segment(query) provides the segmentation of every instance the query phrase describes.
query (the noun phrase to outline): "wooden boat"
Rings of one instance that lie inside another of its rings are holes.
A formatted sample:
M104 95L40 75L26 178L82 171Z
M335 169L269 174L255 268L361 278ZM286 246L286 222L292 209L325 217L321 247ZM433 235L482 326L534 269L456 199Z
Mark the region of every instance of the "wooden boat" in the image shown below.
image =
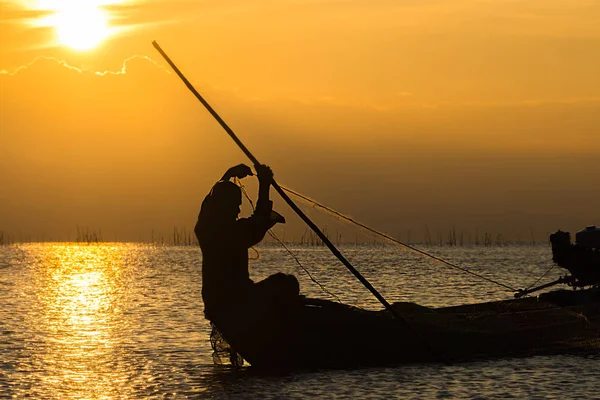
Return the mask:
M306 299L277 324L254 319L252 326L240 330L241 325L220 327L227 339L239 354L257 369L281 371L390 366L412 363L448 361L453 362L502 357L512 357L564 353L590 353L600 351L600 289L579 290L560 290L529 298L438 308L423 307L413 303L394 303L394 307L407 320L414 331L403 326L387 311L369 311L324 300Z
M408 324L402 324L389 310L369 311L320 299L305 299L282 316L258 318L249 310L242 311L234 324L220 323L219 328L235 350L252 365L261 369L282 370L367 367L438 361L453 362L485 358L527 356L542 354L597 352L600 348L600 268L597 257L600 253L589 236L578 235L578 242L588 244L571 245L569 233L559 231L551 235L554 262L572 273L551 283L515 293L517 299L439 308L431 308L412 303L396 303L392 306ZM522 298L524 295L560 283L579 288L596 285L586 290L558 290L535 297ZM597 232L592 228L588 227L585 232Z

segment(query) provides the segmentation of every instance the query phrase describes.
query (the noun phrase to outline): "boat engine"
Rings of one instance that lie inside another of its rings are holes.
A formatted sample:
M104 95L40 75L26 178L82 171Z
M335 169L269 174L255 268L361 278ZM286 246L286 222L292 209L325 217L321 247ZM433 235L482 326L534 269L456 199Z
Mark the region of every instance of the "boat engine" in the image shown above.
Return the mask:
M576 233L576 245L584 248L595 249L597 250L600 249L600 228L593 226L589 226L586 228Z
M571 285L580 287L600 284L600 229L594 226L590 226L576 233L576 243L572 244L569 232L558 231L550 235L550 241L552 246L553 260L557 265L568 270L572 276Z
M537 287L521 289L517 290L514 296L519 298L539 290L559 284L565 284L575 287L596 286L600 286L600 229L594 226L590 226L576 233L576 244L571 244L571 237L569 232L564 232L560 230L550 235L550 240L552 247L553 261L559 266L568 270L571 275L562 276L558 279L552 282Z

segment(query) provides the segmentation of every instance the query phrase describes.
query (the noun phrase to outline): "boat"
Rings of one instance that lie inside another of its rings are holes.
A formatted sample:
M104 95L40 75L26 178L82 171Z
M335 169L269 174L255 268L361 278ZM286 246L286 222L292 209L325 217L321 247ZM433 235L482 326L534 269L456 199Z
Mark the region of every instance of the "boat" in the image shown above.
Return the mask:
M228 358L235 359L236 352L256 369L271 371L288 371L397 366L406 364L435 362L452 363L484 359L555 354L590 354L600 351L600 289L593 289L573 291L563 289L532 297L492 302L437 308L424 307L413 303L393 303L394 307L411 326L409 330L387 310L370 311L325 300L307 298L276 325L256 321L253 329L227 326L219 327L231 346Z
M406 323L400 323L389 310L370 311L326 300L306 298L276 321L251 317L251 324L220 325L216 334L230 344L219 349L215 339L212 348L239 365L242 358L260 370L282 371L394 366L413 363L436 362L450 363L483 359L571 353L576 354L598 353L600 348L600 277L596 275L598 265L590 261L598 252L597 248L577 245L562 246L569 233L559 231L551 235L554 262L572 273L541 287L518 291L513 299L490 302L438 308L425 307L414 303L395 303L391 305ZM524 297L532 292L560 283L568 285L574 288L556 290L533 297ZM597 244L579 234L578 243ZM594 232L595 228L587 227L586 232ZM251 311L244 311L243 315L251 315ZM580 266L577 260L584 260Z

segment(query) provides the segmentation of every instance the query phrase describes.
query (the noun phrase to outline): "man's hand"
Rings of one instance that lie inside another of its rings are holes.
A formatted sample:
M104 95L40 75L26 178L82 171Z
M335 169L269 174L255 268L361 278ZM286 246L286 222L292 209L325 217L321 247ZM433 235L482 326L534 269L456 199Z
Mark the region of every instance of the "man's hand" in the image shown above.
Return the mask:
M257 165L259 166L255 166L258 177L260 184L269 185L269 186L272 184L273 180L273 173L270 167L269 167L265 165Z
M270 217L270 221L271 221L274 223L285 223L286 221L284 217L282 215L275 211L271 211Z
M244 164L240 164L230 168L226 173L223 178L225 178L222 180L227 180L233 177L237 177L238 179L242 179L246 177L247 176L251 176L253 175L252 171L249 166L248 166Z

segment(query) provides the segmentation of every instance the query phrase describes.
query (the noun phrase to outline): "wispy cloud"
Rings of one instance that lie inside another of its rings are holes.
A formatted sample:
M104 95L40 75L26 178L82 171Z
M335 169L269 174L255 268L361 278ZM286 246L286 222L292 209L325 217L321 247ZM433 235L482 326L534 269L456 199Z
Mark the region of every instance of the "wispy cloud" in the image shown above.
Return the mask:
M31 67L43 60L52 61L65 68L80 73L90 73L97 76L116 75L125 75L127 72L127 67L129 62L139 59L144 60L152 64L161 69L168 74L172 72L148 56L142 55L134 55L127 58L123 61L121 69L115 71L111 70L107 70L101 71L75 67L70 65L65 61L53 57L43 56L39 56L34 59L33 60L10 71L5 69L0 70L0 75L14 76Z
M203 84L203 90L220 93L228 97L247 103L279 104L283 101L290 104L296 103L311 107L336 107L341 108L369 110L387 113L392 113L399 110L436 110L466 108L498 108L515 107L519 108L534 107L580 105L588 104L595 105L600 103L600 96L588 96L548 99L538 98L510 101L483 101L479 100L424 102L413 98L415 93L404 91L397 92L395 98L386 100L356 100L330 95L321 96L267 95L258 95L254 93L244 93L237 89ZM171 76L173 71L147 55L134 55L124 59L120 69L114 70L96 70L78 67L74 66L63 60L53 57L39 56L27 63L10 70L4 69L0 70L0 76L15 76L39 64L44 61L48 61L79 74L89 74L97 76L104 76L127 75L130 62L137 60L143 60Z
M46 17L52 14L52 11L44 10L34 10L14 8L5 6L0 3L0 8L1 14L0 23L19 23Z

